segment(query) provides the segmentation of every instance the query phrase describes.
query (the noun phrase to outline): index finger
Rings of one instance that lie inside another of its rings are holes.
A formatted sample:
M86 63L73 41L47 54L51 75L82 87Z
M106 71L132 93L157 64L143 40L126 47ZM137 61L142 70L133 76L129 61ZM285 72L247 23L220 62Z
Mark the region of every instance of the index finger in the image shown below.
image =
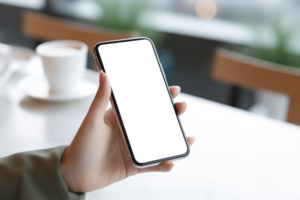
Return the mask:
M177 97L179 94L181 90L182 89L178 86L170 86L169 89L173 98L173 99Z

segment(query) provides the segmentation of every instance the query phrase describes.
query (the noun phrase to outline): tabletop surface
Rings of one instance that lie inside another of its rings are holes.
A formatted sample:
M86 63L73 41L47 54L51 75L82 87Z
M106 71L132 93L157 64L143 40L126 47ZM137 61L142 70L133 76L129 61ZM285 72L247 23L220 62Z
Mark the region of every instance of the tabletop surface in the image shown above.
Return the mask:
M187 111L181 118L186 134L195 136L197 142L192 146L190 156L184 160L176 161L173 171L169 173L151 173L138 175L104 188L87 194L87 200L100 199L207 199L213 200L240 199L259 199L263 200L270 199L300 199L300 130L298 126L270 119L196 97L182 93L174 100L179 101L186 101L188 105ZM36 101L24 96L17 86L19 77L15 75L0 94L0 157L17 152L69 144L76 133L90 105L92 97L81 101L65 103L48 103ZM88 71L87 73L90 79L97 82L99 73Z

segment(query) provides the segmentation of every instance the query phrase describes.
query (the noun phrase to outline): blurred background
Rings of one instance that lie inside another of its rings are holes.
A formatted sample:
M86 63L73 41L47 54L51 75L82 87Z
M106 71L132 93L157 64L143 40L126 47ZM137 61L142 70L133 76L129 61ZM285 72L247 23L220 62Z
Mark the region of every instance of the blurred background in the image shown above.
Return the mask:
M270 117L286 121L289 102L289 95L258 87L253 88L233 82L219 80L212 75L216 54L216 49L222 47L226 48L245 47L252 52L235 50L233 51L262 60L297 69L300 65L299 21L300 17L300 0L162 0L51 0L0 0L0 43L28 47L33 49L43 41L24 33L23 26L23 11L29 10L49 16L59 20L85 28L100 30L109 30L112 34L124 31L136 32L136 35L149 37L153 40L156 46L168 80L169 85L180 85L183 92L224 104L229 105ZM88 68L94 69L93 57L89 56ZM288 87L300 87L295 84ZM55 35L55 29L51 32Z

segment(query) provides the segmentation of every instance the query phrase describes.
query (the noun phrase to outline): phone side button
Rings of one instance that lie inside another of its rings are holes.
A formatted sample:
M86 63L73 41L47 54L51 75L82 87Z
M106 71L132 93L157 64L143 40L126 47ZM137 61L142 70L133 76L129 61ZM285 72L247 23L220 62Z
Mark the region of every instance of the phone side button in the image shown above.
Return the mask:
M96 59L94 58L96 64L98 68L98 70L102 70L101 69Z

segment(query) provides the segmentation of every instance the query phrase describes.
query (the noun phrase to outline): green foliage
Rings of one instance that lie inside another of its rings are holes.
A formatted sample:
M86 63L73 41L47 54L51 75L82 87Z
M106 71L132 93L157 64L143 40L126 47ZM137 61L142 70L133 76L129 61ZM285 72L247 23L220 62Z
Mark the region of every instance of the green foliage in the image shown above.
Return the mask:
M283 16L280 12L275 15L271 19L270 27L275 36L276 40L276 44L271 48L266 48L259 46L258 47L258 56L262 59L264 59L273 62L285 65L290 65L296 67L300 67L300 62L296 63L295 60L297 56L291 52L290 52L288 48L291 37L295 30L297 26L293 26L290 28L284 28L283 25L282 16Z
M140 16L141 18L142 13L149 9L151 1L147 0L97 0L103 11L103 13L101 17L96 23L98 26L108 28L119 30L137 31L143 36L148 37L153 40L156 45L159 45L164 37L164 34L163 34L142 26L138 23Z
M280 10L276 10L270 17L269 23L263 27L265 28L269 28L274 35L276 41L274 45L270 48L265 47L263 44L260 27L259 27L253 23L247 23L252 30L254 31L255 35L255 47L240 48L241 52L242 53L261 59L279 64L291 66L300 68L300 56L294 53L289 50L289 45L292 36L295 32L298 27L297 23L292 24L292 26L285 26L284 19L284 14Z

